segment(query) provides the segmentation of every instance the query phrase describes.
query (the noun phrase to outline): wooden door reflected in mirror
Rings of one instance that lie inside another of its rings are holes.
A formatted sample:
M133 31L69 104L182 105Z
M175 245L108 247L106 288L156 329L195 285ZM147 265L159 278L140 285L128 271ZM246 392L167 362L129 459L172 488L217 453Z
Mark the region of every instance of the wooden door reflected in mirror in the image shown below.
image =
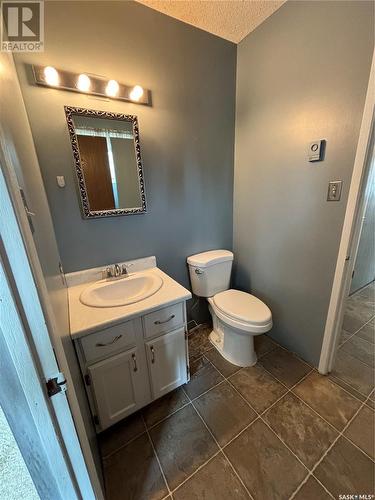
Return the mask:
M79 108L65 107L66 114L75 163L84 218L134 214L146 212L146 205L137 116L89 110Z

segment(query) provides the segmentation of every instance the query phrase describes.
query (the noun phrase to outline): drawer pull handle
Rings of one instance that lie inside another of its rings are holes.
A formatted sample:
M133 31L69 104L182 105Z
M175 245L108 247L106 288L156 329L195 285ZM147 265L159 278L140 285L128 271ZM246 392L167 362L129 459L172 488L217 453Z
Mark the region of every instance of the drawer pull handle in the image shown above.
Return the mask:
M123 335L119 335L115 337L114 336L113 340L107 343L97 343L96 346L99 347L106 347L114 344L123 337L121 336Z
M157 320L153 323L156 325L159 325L164 324L170 321L175 318L175 316L173 313L168 319L164 320Z
M154 365L155 361L155 351L153 346L150 347L151 353L151 363L153 363Z
M137 366L136 357L136 356L133 352L132 356L133 362L134 367L133 365L133 370L135 373L138 369Z

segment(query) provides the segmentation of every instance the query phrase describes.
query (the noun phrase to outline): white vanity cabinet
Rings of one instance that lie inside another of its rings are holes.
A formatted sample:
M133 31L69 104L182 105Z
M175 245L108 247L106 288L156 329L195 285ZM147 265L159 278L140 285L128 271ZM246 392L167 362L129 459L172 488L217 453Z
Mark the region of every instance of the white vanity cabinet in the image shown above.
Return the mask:
M91 333L75 340L75 344L96 428L99 432L188 381L189 373L186 327L186 318L185 301L160 309L117 325Z

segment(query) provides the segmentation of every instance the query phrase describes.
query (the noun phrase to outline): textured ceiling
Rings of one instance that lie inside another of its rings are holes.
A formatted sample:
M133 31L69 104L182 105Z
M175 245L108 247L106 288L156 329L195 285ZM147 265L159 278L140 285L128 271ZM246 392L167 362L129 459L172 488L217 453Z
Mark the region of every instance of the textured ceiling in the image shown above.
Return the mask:
M264 0L136 0L138 2L172 17L233 42L238 43L281 6L286 1Z

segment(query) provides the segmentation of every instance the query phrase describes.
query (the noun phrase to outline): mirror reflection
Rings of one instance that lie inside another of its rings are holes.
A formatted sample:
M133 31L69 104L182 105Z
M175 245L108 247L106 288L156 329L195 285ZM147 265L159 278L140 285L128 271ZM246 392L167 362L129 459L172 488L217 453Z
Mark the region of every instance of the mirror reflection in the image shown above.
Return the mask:
M145 201L137 119L135 116L114 114L84 110L67 109L72 110L67 116L75 160L84 215L90 217L112 215L124 215L145 212Z

